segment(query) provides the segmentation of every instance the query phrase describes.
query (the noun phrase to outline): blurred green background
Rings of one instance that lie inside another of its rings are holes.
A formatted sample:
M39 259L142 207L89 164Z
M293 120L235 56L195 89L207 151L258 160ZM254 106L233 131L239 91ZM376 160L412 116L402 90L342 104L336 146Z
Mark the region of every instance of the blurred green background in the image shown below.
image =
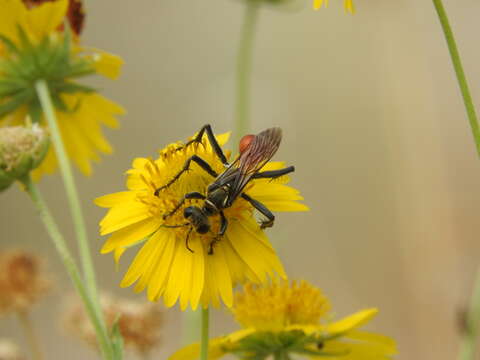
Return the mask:
M276 226L268 231L291 278L304 278L321 287L331 299L339 317L361 308L377 306L381 312L369 328L396 338L402 359L454 359L458 345L458 317L469 296L476 267L480 265L477 216L480 211L480 167L442 33L431 1L356 0L357 12L353 17L344 13L341 0L331 1L329 8L314 13L308 1L297 11L267 7L261 11L254 55L252 103L252 132L272 126L284 128L284 141L275 158L297 166L291 183L302 191L311 212L278 214ZM129 251L116 272L112 257L98 252L104 240L98 234L98 222L105 213L91 202L95 197L124 189L124 174L135 156L156 156L156 150L168 143L188 137L208 122L220 133L233 129L234 67L243 10L243 2L234 0L184 1L173 0L87 1L88 16L82 43L119 54L127 61L120 81L93 82L108 96L128 109L119 131L107 131L116 152L97 165L91 179L77 174L101 288L113 294L141 300L146 294L135 295L132 290L117 287L134 251ZM49 359L93 359L94 353L62 330L59 317L63 297L73 290L28 197L15 187L1 194L1 247L21 247L46 256L57 283L55 290L34 309L34 319ZM477 0L445 0L463 58L474 99L480 98L480 76L478 39L480 4ZM40 184L73 249L75 244L60 176L45 177ZM180 345L180 311L176 308L166 311L162 345L152 358L164 359ZM213 311L213 336L236 328L224 309ZM0 318L0 337L10 336L22 343L23 337L14 317Z

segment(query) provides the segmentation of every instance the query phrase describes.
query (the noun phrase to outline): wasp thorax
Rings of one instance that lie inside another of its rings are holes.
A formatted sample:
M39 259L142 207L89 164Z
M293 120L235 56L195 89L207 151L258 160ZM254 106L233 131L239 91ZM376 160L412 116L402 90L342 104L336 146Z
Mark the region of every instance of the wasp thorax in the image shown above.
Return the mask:
M203 234L209 232L210 228L210 223L208 217L202 210L202 209L196 206L191 206L184 209L184 217L189 220L190 220L193 225L198 233Z

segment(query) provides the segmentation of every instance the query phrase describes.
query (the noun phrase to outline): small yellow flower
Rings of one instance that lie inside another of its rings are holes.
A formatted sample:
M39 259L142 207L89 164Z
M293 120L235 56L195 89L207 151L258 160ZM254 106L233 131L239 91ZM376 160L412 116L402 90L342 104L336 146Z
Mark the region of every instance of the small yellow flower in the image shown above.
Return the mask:
M169 145L161 151L158 160L138 158L133 161L133 168L128 171L127 191L107 195L96 199L96 204L110 209L100 224L101 235L112 234L102 248L102 253L114 252L117 261L127 248L140 243L144 243L120 284L125 288L136 282L135 291L139 292L147 289L148 298L153 302L163 297L166 306L171 307L179 300L182 310L190 304L194 310L200 302L205 308L212 304L217 307L222 302L231 307L233 300L233 288L236 284L248 282L262 283L275 274L286 277L284 270L264 232L254 218L252 205L241 197L237 198L231 207L224 210L228 223L227 231L215 245L213 254L209 254L210 246L219 230L220 220L218 215L211 217L211 231L201 234L194 230L184 216L184 208L194 205L201 205L202 200L188 199L175 214L165 219L162 216L172 211L186 193L196 191L205 194L207 186L215 179L193 162L189 171L155 197L155 190L167 183L183 168L185 161L193 155L201 156L218 174L226 170L204 135L201 144L192 143L187 146L180 142ZM250 182L244 190L248 195L261 202L272 211L304 211L308 208L297 201L303 199L296 190L286 185L288 177L284 176L273 181L269 179L257 179ZM262 170L271 170L283 168L283 163L271 162L266 164ZM228 139L228 134L216 136L222 146Z
M0 38L0 91L1 95L0 106L0 126L23 124L28 113L34 122L39 121L41 125L46 125L39 111L39 103L35 98L33 85L47 70L59 78L62 70L50 69L53 65L45 61L54 61L55 56L39 58L39 69L22 66L28 57L28 49L27 40L35 49L37 56L41 56L44 49L49 45L52 52L61 48L62 42L69 43L69 62L77 61L85 66L76 73L69 75L78 77L93 72L114 79L118 76L123 61L117 56L98 50L81 46L78 37L83 24L83 11L77 0L57 0L48 2L27 0L0 0ZM88 88L77 85L69 77L58 88L52 86L51 91L59 94L54 100L60 130L68 155L85 175L91 174L91 161L99 161L99 153L111 153L112 149L102 133L101 125L117 127L116 116L124 113L123 108ZM44 173L53 173L58 163L52 146L43 163L34 172L34 178ZM24 90L25 98L17 97L18 93L11 88L17 79L11 77L23 70L32 88ZM65 19L68 19L76 36L69 41L63 30Z
M240 359L263 359L275 354L275 359L286 359L293 354L300 354L312 359L328 358L335 360L386 360L396 353L396 346L393 340L383 335L357 330L377 315L377 309L366 309L335 322L328 321L330 306L327 298L316 288L304 281L290 283L286 282L276 282L263 286L245 285L244 292L236 295L232 313L243 328L226 336L211 339L209 345L209 359L215 360L229 353L237 355ZM171 356L168 360L194 360L199 358L200 345L196 343L181 349Z
M353 2L353 0L344 0L344 7L345 11L350 13L353 14L355 13L355 8ZM324 4L326 8L327 7L328 7L329 0L314 0L313 4L313 8L316 10L319 10Z

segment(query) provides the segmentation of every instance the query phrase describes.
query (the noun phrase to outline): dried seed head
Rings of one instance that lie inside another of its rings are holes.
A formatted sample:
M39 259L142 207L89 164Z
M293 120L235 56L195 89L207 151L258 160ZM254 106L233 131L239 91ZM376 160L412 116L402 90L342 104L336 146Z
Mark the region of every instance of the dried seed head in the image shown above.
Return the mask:
M35 123L31 126L25 127L24 126L0 127L0 190L7 188L12 182L25 176L39 165L45 156L47 152L49 144L49 138L45 130Z
M39 300L51 287L51 282L49 278L43 271L43 261L37 256L27 252L19 250L13 251L0 251L0 314L16 311L25 311Z
M10 340L6 339L0 339L0 360L25 360L25 357L22 356L20 352L19 348L15 343Z
M101 304L107 325L111 328L118 318L118 324L126 349L132 350L142 354L147 354L155 347L159 344L160 340L159 334L162 323L162 314L157 304L146 302L138 302L122 299L115 298L105 295L101 295ZM71 333L85 341L91 346L97 347L95 332L86 314L82 304L78 301L71 303L66 313L65 320L66 327Z

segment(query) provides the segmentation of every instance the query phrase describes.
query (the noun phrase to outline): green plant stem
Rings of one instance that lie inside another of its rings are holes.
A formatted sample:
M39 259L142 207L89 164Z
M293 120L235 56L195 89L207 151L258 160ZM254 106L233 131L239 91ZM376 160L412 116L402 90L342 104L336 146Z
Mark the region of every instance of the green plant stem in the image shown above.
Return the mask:
M88 240L87 236L85 223L81 208L79 197L76 187L72 170L61 136L56 119L54 108L51 99L47 83L43 79L36 82L35 87L50 131L51 137L57 157L72 215L79 248L81 261L87 290L94 301L98 317L101 317L101 312L98 300L98 294L95 273Z
M255 1L247 1L245 11L237 57L236 80L235 118L235 122L233 143L238 144L241 137L249 131L250 127L249 113L250 103L250 87L252 60L254 37L256 30L256 25L258 21L259 2Z
M39 191L29 176L22 180L26 191L29 195L38 211L40 217L43 222L66 269L72 281L75 288L83 302L87 313L95 329L97 336L100 348L103 354L104 358L109 360L113 359L109 338L103 322L103 316L99 318L95 309L93 300L83 284L83 280L76 264L57 225L48 208Z
M469 307L467 313L464 332L461 341L460 350L458 360L474 360L476 340L478 335L479 324L480 318L480 267L477 271L473 291L470 300Z
M198 310L192 310L188 309L182 313L183 318L182 329L182 345L188 345L194 342L198 341L198 329L201 322L201 310L197 309Z
M475 109L469 89L468 84L454 37L442 0L432 0L440 21L448 47L457 79L462 95L467 114L470 124L478 155L480 156L480 130Z
M202 308L201 334L200 355L200 360L208 360L208 356L209 336L209 310L207 307L206 309Z
M41 349L40 343L37 336L35 331L30 317L28 312L24 311L18 311L17 314L20 323L25 334L26 340L31 351L32 355L32 359L37 360L43 360L44 358Z

